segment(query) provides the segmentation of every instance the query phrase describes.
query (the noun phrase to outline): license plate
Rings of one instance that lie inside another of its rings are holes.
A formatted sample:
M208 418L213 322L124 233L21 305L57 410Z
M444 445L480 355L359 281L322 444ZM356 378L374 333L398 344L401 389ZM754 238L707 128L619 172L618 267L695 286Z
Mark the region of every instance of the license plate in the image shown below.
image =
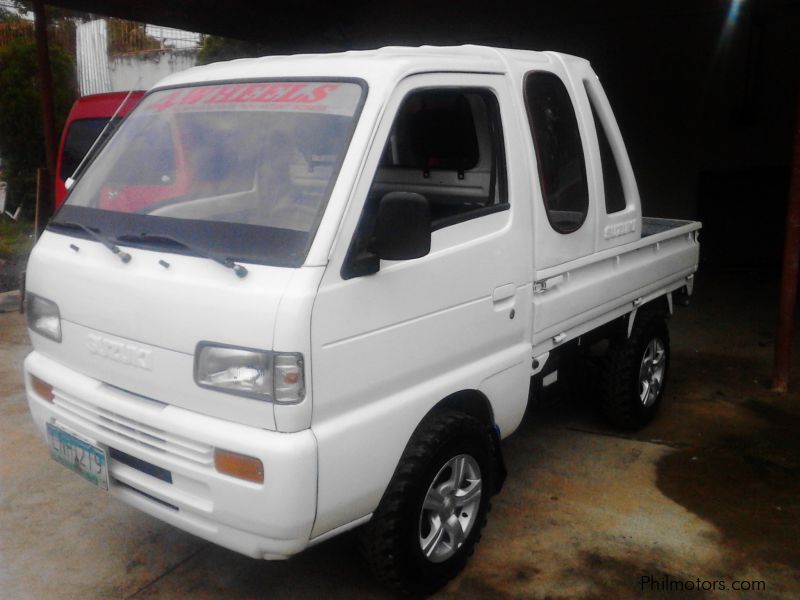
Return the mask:
M74 433L68 432L47 422L47 436L51 457L58 462L80 475L93 484L108 491L108 473L107 469L108 461L107 451L97 444Z

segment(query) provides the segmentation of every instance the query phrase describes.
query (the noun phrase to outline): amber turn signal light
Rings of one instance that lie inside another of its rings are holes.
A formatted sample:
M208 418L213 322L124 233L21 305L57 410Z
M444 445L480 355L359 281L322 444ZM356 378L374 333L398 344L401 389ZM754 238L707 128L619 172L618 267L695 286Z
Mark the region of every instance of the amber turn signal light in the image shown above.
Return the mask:
M53 386L35 376L31 375L31 385L35 393L40 397L50 402L54 402L54 397Z
M263 463L257 458L217 448L214 457L215 467L218 472L241 479L257 483L263 483L264 479Z

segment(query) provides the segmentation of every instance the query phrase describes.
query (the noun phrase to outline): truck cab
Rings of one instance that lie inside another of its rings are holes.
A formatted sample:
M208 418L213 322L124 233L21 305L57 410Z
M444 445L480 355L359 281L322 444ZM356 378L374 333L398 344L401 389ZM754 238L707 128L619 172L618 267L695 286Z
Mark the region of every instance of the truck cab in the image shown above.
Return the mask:
M562 54L466 46L407 48L243 60L200 67L168 77L148 92L80 178L32 252L28 268L28 319L34 349L24 365L30 410L55 459L135 507L206 539L256 558L282 558L358 526L368 561L382 580L407 591L429 593L460 572L480 534L491 498L505 477L501 441L520 425L534 380L552 381L564 356L584 340L609 340L609 386L596 392L611 419L625 427L643 426L653 418L663 395L670 348L666 326L673 291L690 291L698 260L697 223L642 218L635 178L608 100L588 61Z

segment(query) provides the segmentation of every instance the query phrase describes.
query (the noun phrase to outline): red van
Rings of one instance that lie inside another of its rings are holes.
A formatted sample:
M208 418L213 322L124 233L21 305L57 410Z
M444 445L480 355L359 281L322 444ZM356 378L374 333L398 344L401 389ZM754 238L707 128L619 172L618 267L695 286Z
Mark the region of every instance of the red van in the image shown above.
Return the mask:
M55 209L59 208L63 203L67 193L65 182L73 174L86 154L111 118L116 113L117 119L126 116L138 103L145 92L137 90L129 92L116 92L84 96L76 100L68 116L63 132L58 155L57 168L57 175L55 179Z

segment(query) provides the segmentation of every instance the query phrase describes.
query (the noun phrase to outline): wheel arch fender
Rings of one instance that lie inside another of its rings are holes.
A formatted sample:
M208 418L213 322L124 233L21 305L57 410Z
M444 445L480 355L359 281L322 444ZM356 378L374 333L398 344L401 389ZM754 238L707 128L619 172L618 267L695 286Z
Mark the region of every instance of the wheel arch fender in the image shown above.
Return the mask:
M495 485L495 492L500 492L507 473L503 457L500 436L500 431L495 421L494 410L488 397L478 389L465 389L450 394L435 404L422 419L415 430L407 445L411 443L417 432L431 418L445 411L453 411L463 413L474 418L484 425L489 433L493 442L496 468Z
M673 309L672 292L668 293L653 299L646 303L633 309L628 315L627 326L627 337L630 338L635 323L637 319L642 320L651 318L655 316L666 318L672 315Z

